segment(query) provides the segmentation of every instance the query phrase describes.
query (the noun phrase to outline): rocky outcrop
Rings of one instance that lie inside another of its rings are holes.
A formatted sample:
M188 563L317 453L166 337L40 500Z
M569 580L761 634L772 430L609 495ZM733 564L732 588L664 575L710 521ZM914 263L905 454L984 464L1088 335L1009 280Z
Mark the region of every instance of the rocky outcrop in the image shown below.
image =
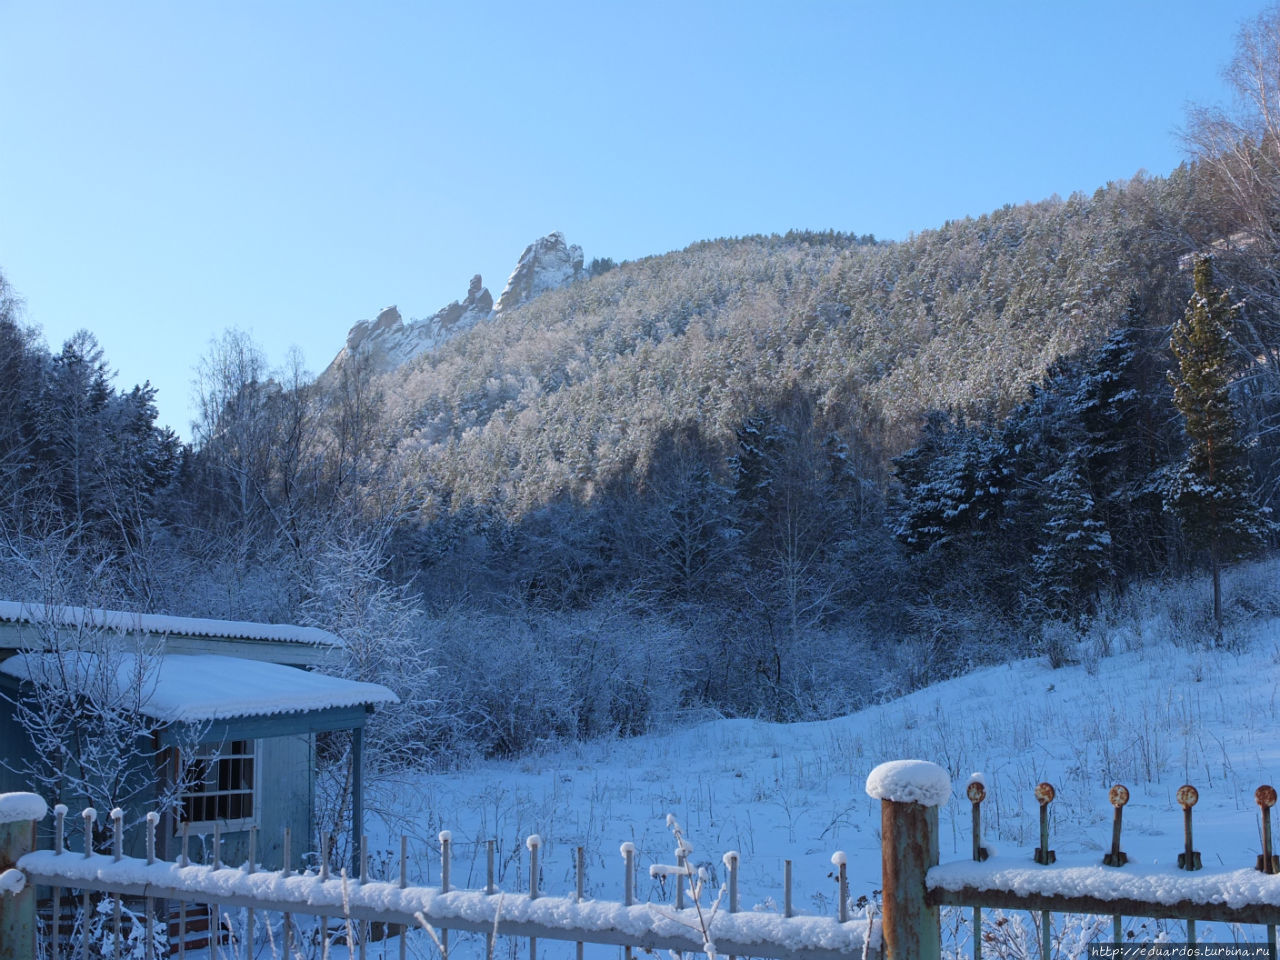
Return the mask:
M341 366L356 357L366 358L373 373L385 373L395 369L422 353L435 349L447 340L490 316L493 311L493 297L484 286L480 275L475 275L472 279L465 299L450 304L430 317L405 323L395 305L382 310L374 321L361 321L351 328L344 347L317 380L322 389L335 383Z
M496 311L500 313L520 305L547 291L556 289L583 277L583 253L581 247L567 244L562 233L557 231L536 241L525 249L497 302Z
M345 350L349 353L354 353L371 337L381 337L402 324L402 319L395 305L381 310L375 321L359 321L348 333Z
M423 322L429 325L433 325L442 332L450 332L468 328L480 320L487 318L493 310L494 302L490 293L482 284L482 278L478 273L471 280L467 296L462 302L455 301Z
M526 248L496 304L478 274L471 278L466 298L452 303L425 319L404 321L396 306L387 307L372 321L361 321L350 329L345 346L317 380L322 389L333 385L343 364L356 357L366 358L373 373L386 373L406 363L419 354L436 349L446 341L483 321L526 302L543 293L584 277L581 247L567 245L562 233L556 232L540 239Z

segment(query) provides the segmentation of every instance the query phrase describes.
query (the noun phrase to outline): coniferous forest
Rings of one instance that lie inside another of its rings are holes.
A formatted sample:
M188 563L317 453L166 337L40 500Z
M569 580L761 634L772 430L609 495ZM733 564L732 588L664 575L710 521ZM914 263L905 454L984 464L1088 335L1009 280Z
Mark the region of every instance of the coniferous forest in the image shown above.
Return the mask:
M1166 178L1139 174L1087 193L995 210L891 242L833 231L725 238L632 262L597 261L581 280L541 295L384 374L355 356L319 381L296 362L276 366L234 326L210 346L195 376L201 407L189 444L159 425L151 386L120 386L90 331L50 349L15 291L0 283L0 596L173 614L322 625L348 640L347 674L391 685L403 702L376 717L383 762L516 754L548 741L640 732L692 709L793 721L832 716L984 663L1041 653L1059 661L1124 588L1145 580L1204 575L1205 620L1188 628L1213 641L1223 621L1267 599L1217 594L1218 569L1275 544L1269 510L1280 506L1280 235L1279 138L1256 111L1234 118L1206 111L1191 116L1192 158Z

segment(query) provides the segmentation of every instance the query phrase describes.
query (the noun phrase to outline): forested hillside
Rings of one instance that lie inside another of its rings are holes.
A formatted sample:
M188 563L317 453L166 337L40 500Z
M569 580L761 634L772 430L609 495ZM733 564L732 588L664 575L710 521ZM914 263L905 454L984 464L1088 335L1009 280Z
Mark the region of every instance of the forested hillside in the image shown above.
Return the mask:
M642 472L663 435L693 426L724 452L743 419L798 392L813 402L821 422L873 447L879 468L912 442L928 409L999 415L1010 409L1057 357L1097 344L1119 324L1130 295L1140 296L1156 324L1168 321L1189 289L1177 261L1196 243L1190 177L1185 170L1169 180L1140 178L1081 196L1004 209L891 244L839 234L795 234L716 241L622 266L602 276L555 291L424 356L385 385L387 436L413 438L399 447L415 476L431 476L457 498L481 500L517 514L567 493L588 498L601 483Z
M183 614L318 624L344 635L351 648L334 670L392 685L404 702L376 719L373 755L400 760L519 752L543 741L638 731L687 707L789 720L831 716L980 663L1037 650L1064 658L1065 640L1120 588L1138 578L1184 573L1218 547L1190 538L1167 501L1188 444L1171 386L1170 331L1192 297L1191 253L1222 252L1239 225L1214 202L1212 167L1188 164L1166 179L1141 176L1082 195L1010 207L893 242L830 232L715 240L631 263L598 260L575 281L492 316L386 374L352 354L319 384L295 362L275 371L247 335L233 330L212 345L196 377L203 408L191 446L156 428L150 388L119 391L90 333L50 353L9 294L3 299L0 416L4 595ZM1219 388L1237 419L1253 495L1274 501L1276 481L1265 351L1241 332ZM1267 303L1248 297L1230 322L1266 334ZM1249 279L1226 255L1221 285Z

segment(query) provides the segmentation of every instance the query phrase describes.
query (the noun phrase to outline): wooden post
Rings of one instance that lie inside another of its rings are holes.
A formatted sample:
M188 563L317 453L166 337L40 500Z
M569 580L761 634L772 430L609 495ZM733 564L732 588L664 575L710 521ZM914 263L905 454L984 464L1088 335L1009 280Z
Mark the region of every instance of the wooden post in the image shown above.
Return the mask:
M883 909L882 919L883 957L887 960L941 960L940 910L928 903L926 881L927 870L939 863L938 807L950 794L950 778L943 769L926 761L894 761L875 768L868 777L866 789L870 796L882 800L882 883Z
M34 793L0 794L0 878L7 882L0 883L0 960L27 960L36 956L36 891L34 885L13 882L22 876L14 877L8 872L17 872L16 864L21 857L35 848L37 822L44 817L47 810L44 800Z

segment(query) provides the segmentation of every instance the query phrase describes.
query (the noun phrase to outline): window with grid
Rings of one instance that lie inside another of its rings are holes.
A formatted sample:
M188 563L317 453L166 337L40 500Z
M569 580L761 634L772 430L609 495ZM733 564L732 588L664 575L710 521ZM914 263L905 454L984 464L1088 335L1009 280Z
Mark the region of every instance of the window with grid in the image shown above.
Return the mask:
M255 787L256 781L255 740L236 740L225 744L200 748L189 760L187 787L181 796L181 821L193 824L220 822L224 825L253 822L255 814Z

